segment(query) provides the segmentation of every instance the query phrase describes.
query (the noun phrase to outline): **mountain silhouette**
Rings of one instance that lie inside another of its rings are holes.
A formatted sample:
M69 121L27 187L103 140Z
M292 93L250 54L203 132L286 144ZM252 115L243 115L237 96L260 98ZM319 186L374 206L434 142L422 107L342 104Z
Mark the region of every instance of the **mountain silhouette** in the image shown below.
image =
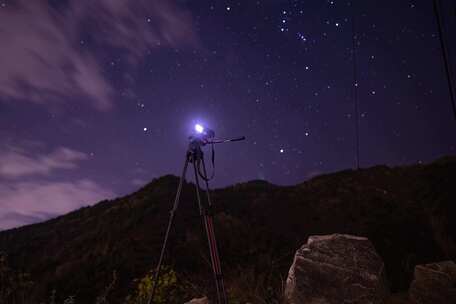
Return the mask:
M412 278L414 266L418 264L456 258L456 208L454 202L456 195L456 157L446 157L429 164L398 167L376 166L371 168L326 174L293 186L277 186L264 181L242 183L213 191L215 231L217 236L226 284L230 297L259 304L258 298L279 300L283 281L292 262L295 250L305 243L309 235L340 233L369 237L385 263L388 280L394 293L407 290ZM121 303L136 286L139 279L148 274L156 264L179 178L169 175L154 180L136 192L120 198L102 201L90 207L85 207L45 222L0 232L0 251L6 252L11 267L29 273L33 284L28 297L36 302L46 300L54 289L59 298L74 295L77 303L93 303L111 281L113 270L117 275L115 285L108 297L110 303ZM184 299L211 293L213 286L207 245L196 202L194 184L185 183L164 263L175 272L180 282L185 282Z

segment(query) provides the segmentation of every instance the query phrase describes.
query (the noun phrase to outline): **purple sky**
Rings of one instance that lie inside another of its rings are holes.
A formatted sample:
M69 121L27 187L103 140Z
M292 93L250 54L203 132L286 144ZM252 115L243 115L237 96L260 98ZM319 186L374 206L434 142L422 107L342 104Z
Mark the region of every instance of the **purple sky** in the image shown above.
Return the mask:
M456 152L455 120L452 116L431 1L356 1L354 9L351 1L272 1L145 1L104 0L96 1L18 1L0 0L0 230L49 218L101 200L132 192L155 177L170 173L178 175L183 164L187 138L195 121L210 125L220 137L246 136L248 141L217 147L217 172L214 186L221 186L253 179L264 179L279 184L295 184L321 173L353 168L355 161L355 120L352 95L353 77L351 15L355 13L357 26L359 115L360 127L360 161L362 168L378 164L400 165L427 161ZM456 22L454 1L447 0L443 3L453 71L456 58Z

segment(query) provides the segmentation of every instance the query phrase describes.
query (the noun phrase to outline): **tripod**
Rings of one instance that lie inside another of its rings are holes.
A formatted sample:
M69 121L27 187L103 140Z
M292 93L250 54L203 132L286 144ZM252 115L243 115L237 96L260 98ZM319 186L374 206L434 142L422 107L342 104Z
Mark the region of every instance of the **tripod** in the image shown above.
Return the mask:
M190 137L190 141L188 149L186 153L186 158L173 206L171 210L167 228L155 274L152 290L147 303L150 304L155 294L157 287L164 255L166 248L170 232L179 203L180 198L183 185L186 175L189 163L193 164L195 180L196 196L200 214L202 218L208 242L212 268L215 284L218 304L228 304L223 278L219 254L213 226L212 207L212 203L210 198L209 185L209 179L207 175L203 152L201 148L207 144L212 144L212 148L214 144L236 141L244 140L246 137L224 140L209 140L204 137ZM203 180L205 185L205 190L207 198L207 207L201 202L200 189L200 176ZM214 150L212 149L212 162L214 162Z

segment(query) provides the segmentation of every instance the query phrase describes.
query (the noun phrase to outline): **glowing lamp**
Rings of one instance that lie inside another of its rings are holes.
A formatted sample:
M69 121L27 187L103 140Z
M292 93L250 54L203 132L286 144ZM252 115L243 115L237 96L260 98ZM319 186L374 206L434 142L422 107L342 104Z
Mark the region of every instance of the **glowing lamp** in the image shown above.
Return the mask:
M195 131L200 134L202 134L204 131L204 127L200 124L196 124L195 127Z

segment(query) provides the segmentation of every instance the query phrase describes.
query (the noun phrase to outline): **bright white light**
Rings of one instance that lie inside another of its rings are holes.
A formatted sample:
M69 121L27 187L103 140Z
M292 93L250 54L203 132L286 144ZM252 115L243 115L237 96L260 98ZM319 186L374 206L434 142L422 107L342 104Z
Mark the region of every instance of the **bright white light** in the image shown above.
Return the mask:
M204 129L204 127L202 125L198 124L196 124L195 127L195 131L198 133L203 133Z
M148 127L145 127L143 129L145 133L148 129L146 128Z
M280 149L279 151L280 153L284 153L284 149Z

